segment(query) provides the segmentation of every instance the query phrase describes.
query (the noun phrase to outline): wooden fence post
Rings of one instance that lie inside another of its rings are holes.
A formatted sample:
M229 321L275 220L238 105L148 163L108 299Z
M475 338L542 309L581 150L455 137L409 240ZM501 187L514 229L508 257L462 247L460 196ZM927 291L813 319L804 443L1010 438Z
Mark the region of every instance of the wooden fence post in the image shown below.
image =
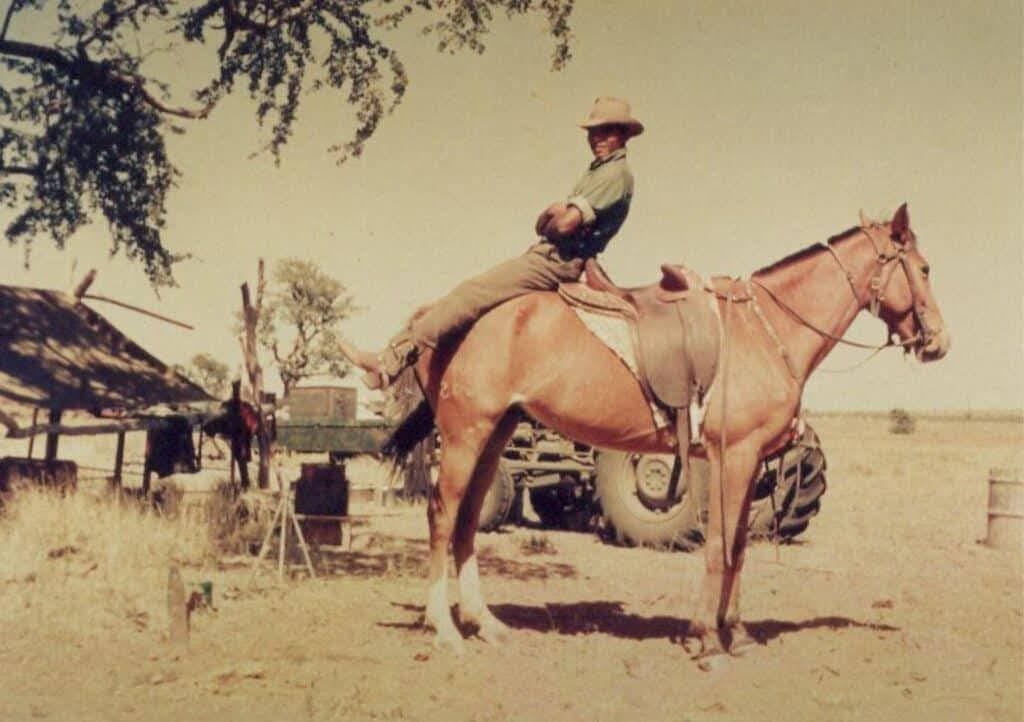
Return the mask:
M44 459L47 461L52 461L56 460L58 452L59 433L54 432L52 433L47 433ZM62 415L62 410L58 408L52 408L49 413L49 424L56 425L60 424Z

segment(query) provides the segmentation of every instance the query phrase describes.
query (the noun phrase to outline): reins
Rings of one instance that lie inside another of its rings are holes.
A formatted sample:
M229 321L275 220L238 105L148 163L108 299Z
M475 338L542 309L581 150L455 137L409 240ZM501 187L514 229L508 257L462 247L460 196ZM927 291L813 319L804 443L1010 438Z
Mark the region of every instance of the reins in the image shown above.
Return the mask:
M879 345L849 340L825 330L810 321L776 294L771 288L752 276L746 283L747 296L738 298L732 294L724 295L709 284L705 284L704 290L711 293L720 300L735 302L750 302L754 312L786 363L791 375L795 378L799 378L789 354L777 333L761 310L750 285L756 285L780 308L801 325L822 337L839 344L873 351L868 360L882 350L891 347L906 348L927 340L929 334L922 318L918 317L918 326L924 329L906 340L894 341L891 332L885 343ZM865 226L859 229L871 242L876 251L876 260L880 267L878 271L869 282L871 297L865 304L862 300L853 275L847 268L831 243L820 243L835 259L850 286L851 291L860 308L867 308L872 315L879 317L881 301L895 271L894 265L883 281L882 276L889 264L896 260L905 265L906 249L900 248L893 254L883 253Z
M750 279L752 283L765 292L773 301L777 305L795 320L801 324L819 335L832 341L856 348L872 350L877 352L889 347L903 347L913 345L923 339L921 332L904 341L895 342L890 338L886 343L879 345L848 340L824 330L807 320L802 315L781 299L769 288L755 279Z

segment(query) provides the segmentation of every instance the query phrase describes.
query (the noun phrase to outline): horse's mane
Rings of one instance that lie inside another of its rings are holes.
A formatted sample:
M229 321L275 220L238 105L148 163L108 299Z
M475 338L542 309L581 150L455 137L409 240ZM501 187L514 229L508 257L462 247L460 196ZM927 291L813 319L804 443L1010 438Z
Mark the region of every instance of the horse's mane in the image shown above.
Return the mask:
M825 251L824 243L815 243L788 255L783 258L757 270L752 275L752 277L762 276L777 270L785 268L800 261ZM861 230L861 226L855 226L829 238L827 243L830 244L836 243L854 235Z

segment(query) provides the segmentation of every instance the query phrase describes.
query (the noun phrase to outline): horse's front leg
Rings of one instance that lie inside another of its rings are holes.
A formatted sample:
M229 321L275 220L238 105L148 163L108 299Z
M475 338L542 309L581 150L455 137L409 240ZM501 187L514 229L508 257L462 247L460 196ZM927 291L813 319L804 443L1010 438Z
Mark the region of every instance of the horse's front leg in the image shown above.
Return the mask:
M478 560L475 551L475 536L478 528L480 512L484 498L492 484L499 465L501 453L514 429L517 419L514 415L500 423L477 464L469 489L460 507L453 538L453 551L458 576L460 596L459 607L460 620L464 626L475 627L477 635L486 642L497 643L505 641L508 635L508 628L496 618L485 603L481 588Z
M728 445L723 466L718 448L709 448L708 458L711 469L711 481L709 495L705 574L694 619L693 632L700 637L702 644L701 655L711 655L740 647L750 640L740 622L739 595L739 579L744 559L747 537L747 520L752 494L752 483L758 461L757 445L748 441Z

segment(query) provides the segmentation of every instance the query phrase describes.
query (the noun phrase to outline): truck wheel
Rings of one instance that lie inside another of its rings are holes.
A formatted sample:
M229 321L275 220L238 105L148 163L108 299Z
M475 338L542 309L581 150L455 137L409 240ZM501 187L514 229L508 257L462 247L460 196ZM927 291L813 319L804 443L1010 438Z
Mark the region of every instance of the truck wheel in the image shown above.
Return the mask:
M811 519L820 509L820 497L825 493L827 486L825 474L827 466L818 435L808 426L799 441L784 452L781 462L781 476L777 461L770 464L770 469L759 479L755 497L761 497L752 504L749 520L749 533L752 538L790 540L805 531Z
M674 459L673 455L636 454L614 451L601 451L596 458L596 493L602 509L607 533L619 544L650 546L691 551L700 547L704 540L701 510L705 508L709 477L708 463L698 459L690 459L690 479L680 479L675 501L666 500Z
M494 479L483 501L479 521L479 531L488 532L496 530L507 521L515 498L515 488L514 479L507 469L504 463L500 463Z
M581 532L593 530L596 515L591 492L579 476L571 474L563 474L559 483L528 489L531 505L542 526L546 528Z
M531 505L542 526L546 528L556 529L561 528L564 517L565 507L560 496L559 485L548 486L529 489L529 497Z

